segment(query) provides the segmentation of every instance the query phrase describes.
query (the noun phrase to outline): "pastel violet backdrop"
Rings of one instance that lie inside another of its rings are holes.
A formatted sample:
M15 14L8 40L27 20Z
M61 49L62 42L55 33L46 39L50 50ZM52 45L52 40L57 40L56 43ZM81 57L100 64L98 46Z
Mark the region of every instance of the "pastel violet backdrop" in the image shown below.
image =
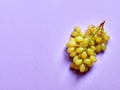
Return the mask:
M120 90L120 48L120 42L119 38L120 34L120 1L118 0L0 0L0 90ZM94 64L93 68L87 74L83 75L78 75L71 71L69 68L70 63L66 54L65 49L65 45L68 40L71 33L75 25L80 25L83 31L85 31L88 25L91 24L98 25L102 20L106 20L105 28L111 37L111 39L104 54L97 56L98 60L96 64Z

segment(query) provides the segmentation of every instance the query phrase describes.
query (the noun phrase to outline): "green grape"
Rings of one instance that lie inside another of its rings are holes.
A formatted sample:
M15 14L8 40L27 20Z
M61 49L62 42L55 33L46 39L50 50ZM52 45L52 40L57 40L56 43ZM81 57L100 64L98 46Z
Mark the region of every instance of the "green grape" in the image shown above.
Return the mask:
M87 65L89 66L87 67L92 67L93 64L91 63Z
M72 47L76 46L76 42L73 41L69 41L66 45L68 47Z
M101 48L103 51L106 50L106 46L103 42L101 45Z
M76 60L80 58L76 55L77 56L73 57L73 62L75 63Z
M79 68L80 72L84 72L85 70L85 65L82 63Z
M96 26L92 25L88 25L88 28L89 30L94 28Z
M82 32L81 31L80 36L84 37L85 35L86 34Z
M82 59L83 59L87 58L87 54L86 51L83 51L82 54Z
M80 53L84 51L84 48L80 47L78 48L76 48L76 53Z
M81 30L79 26L75 26L74 30L75 32L80 33Z
M79 65L74 65L74 69L76 70L79 70Z
M68 40L71 41L75 42L75 38L72 37Z
M87 46L89 41L88 37L87 39L86 37L83 41L84 45L86 45Z
M94 40L91 40L89 43L89 45L94 45L95 44Z
M75 65L80 65L82 63L82 59L76 59L75 61Z
M101 42L102 38L101 40L101 37L97 37L96 40L96 42L99 42L97 43Z
M97 53L101 52L101 46L99 45L96 46L96 51Z
M91 57L91 55L95 55L94 51L92 49L88 48L87 51L87 52Z
M104 38L107 42L110 38L110 35L109 37L106 33L104 36Z
M76 52L74 51L70 53L70 55L71 57L75 57L76 56Z
M90 59L94 64L97 60L95 56L94 56L90 56L89 60Z
M89 47L94 51L96 50L96 47L94 46Z
M79 33L74 31L72 33L73 38L74 37L75 37L79 35Z
M68 47L67 50L68 53L70 53L74 51L75 49L75 47Z
M83 37L79 36L78 35L75 39L76 42L82 42L83 41Z
M84 60L84 63L88 65L89 64L91 63L91 60L87 58L87 59Z

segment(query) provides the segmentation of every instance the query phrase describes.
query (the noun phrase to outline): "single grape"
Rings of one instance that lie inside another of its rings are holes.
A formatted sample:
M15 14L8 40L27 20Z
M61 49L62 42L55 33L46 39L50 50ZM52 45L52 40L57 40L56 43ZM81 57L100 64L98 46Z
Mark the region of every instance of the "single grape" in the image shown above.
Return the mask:
M76 59L75 61L75 65L80 65L82 63L82 59Z
M70 53L70 55L71 57L75 57L76 56L76 52L74 51Z
M81 31L81 30L79 26L75 26L74 31L78 33L82 32Z
M88 58L87 57L87 53L88 52L84 51L82 53L82 59Z
M93 64L91 63L87 65L89 66L87 67L92 67Z
M106 33L104 36L104 38L107 42L110 38L110 35L109 37Z
M79 65L74 65L74 69L76 70L79 70Z
M96 50L96 47L94 46L89 47L94 51Z
M91 55L95 55L95 53L92 49L88 48L87 51L87 52L91 57Z
M76 55L77 56L73 57L73 62L75 63L76 60L80 58Z
M82 32L81 31L80 36L84 37L85 35L86 34Z
M85 70L85 65L82 63L79 68L80 72L84 72Z
M89 41L89 38L84 38L83 42L85 46L87 46Z
M101 47L102 46L98 45L96 47L96 52L99 53L101 52Z
M74 51L75 49L75 47L68 47L67 50L68 53L70 53Z
M75 38L72 37L68 40L71 41L75 42Z
M95 56L94 56L90 56L89 60L90 59L94 64L97 60Z
M69 41L66 45L68 47L72 47L76 46L76 42L73 41Z
M80 47L79 47L77 48L76 49L76 53L80 53L84 51L84 48Z
M91 60L87 58L87 59L84 60L84 63L88 65L89 64L91 64Z
M97 43L101 42L102 38L101 40L101 37L97 37L96 40L96 42L99 42Z
M78 35L75 39L76 42L82 42L83 41L83 37L79 36Z
M89 45L94 45L95 44L94 40L91 40L89 43Z
M106 46L103 42L101 45L101 48L103 51L106 50Z
M73 31L71 35L74 37L78 36L80 34L77 32Z

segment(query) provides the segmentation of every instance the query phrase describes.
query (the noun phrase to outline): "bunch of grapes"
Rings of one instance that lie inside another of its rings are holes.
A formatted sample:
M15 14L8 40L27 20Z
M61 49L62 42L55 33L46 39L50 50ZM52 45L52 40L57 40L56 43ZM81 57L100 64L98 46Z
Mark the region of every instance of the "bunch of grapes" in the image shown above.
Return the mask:
M103 29L105 21L103 21L99 26L89 25L85 33L81 32L81 30L79 26L77 26L75 27L73 32L72 33L68 43L66 44L67 48L67 52L69 53L70 57L72 57L72 62L70 66L71 68L75 70L79 70L81 73L86 72L88 71L91 66L92 68L93 62L94 64L97 60L96 55L97 54L101 52L106 50L106 45L108 41L110 38L110 37L107 33L106 31L105 33L104 27Z

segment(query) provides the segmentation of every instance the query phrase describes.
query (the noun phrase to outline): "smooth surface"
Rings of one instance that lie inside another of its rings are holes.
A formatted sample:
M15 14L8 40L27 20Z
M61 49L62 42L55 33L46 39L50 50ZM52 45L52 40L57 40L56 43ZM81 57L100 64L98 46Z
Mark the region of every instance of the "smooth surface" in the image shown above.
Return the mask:
M120 88L120 56L120 9L119 0L0 0L0 90L119 90ZM86 28L90 24L98 25L102 20L106 20L105 27L111 38L108 45L105 53L97 56L98 60L92 69L88 73L84 75L80 75L76 74L69 69L70 62L67 55L65 51L65 45L68 40L71 33L75 25L80 25L84 32Z

